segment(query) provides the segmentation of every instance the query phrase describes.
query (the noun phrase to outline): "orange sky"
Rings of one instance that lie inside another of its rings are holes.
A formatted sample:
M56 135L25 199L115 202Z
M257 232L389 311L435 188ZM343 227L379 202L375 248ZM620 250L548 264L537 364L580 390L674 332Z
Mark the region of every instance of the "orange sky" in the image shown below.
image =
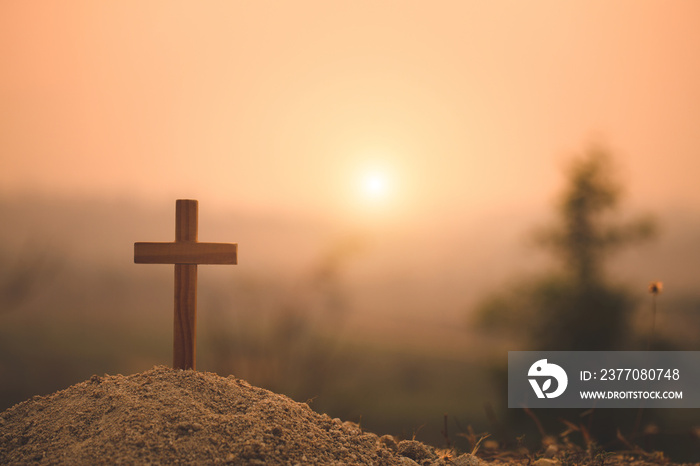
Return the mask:
M350 217L373 203L359 195L361 173L379 166L391 180L391 191L382 210L416 218L482 210L495 206L515 209L549 202L561 180L561 162L593 140L604 140L618 156L631 198L656 210L672 204L700 202L700 2L692 1L470 1L436 2L395 1L307 2L4 1L0 6L0 193L27 190L96 196L190 197L244 208Z

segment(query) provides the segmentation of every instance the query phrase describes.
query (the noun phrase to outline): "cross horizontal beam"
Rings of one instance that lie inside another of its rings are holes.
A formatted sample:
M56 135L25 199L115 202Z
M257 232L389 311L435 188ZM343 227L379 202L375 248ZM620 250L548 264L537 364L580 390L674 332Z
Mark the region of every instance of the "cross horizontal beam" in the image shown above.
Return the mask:
M134 262L142 264L237 264L237 243L211 243L187 241L178 241L174 242L134 242Z

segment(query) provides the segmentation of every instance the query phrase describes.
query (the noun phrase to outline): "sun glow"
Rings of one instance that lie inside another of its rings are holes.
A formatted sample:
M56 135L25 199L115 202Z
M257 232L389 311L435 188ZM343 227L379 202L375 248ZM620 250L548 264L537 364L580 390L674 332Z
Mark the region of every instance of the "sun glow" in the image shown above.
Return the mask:
M362 177L361 182L361 191L366 200L378 202L386 199L389 193L389 181L387 175L383 172L376 170L366 172Z
M366 226L385 226L402 216L405 212L406 197L405 186L406 182L405 177L406 173L401 168L400 161L383 151L377 155L376 151L362 153L353 160L348 160L349 164L343 171L346 189L343 199L349 209L345 211L353 221Z

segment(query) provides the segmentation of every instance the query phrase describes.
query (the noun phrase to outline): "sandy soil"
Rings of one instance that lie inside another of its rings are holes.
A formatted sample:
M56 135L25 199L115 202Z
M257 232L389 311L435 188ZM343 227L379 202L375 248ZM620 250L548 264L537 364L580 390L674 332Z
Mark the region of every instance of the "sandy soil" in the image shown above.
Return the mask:
M418 442L364 432L355 424L316 413L307 405L254 386L232 376L224 378L212 373L176 370L159 366L151 370L128 376L94 376L89 380L47 396L37 396L0 413L0 464L175 464L302 465L362 464L381 465L431 465L528 464L540 466L572 464L632 464L636 465L669 464L660 456L606 455L554 450L538 455L483 451L479 454L487 460L470 455L438 450Z

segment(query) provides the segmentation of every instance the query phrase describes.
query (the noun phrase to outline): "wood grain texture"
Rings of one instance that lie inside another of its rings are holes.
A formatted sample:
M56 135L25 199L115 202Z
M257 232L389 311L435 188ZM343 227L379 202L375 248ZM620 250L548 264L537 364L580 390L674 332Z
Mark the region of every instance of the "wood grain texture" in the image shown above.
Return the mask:
M175 241L181 241L196 242L198 233L198 200L189 200L181 199L176 201L176 222Z
M210 243L188 242L134 242L134 263L149 264L237 264L237 243Z
M197 267L196 262L187 264L175 260L174 307L173 362L173 367L177 369L190 369L195 370L196 362L196 320L197 298ZM165 259L176 259L180 257L188 257L196 261L198 252L201 248L193 249L197 245L198 225L198 200L176 200L176 209L175 242L165 250L171 251L171 255L166 255ZM183 245L190 248L178 253L172 249Z
M173 367L177 369L196 369L196 322L197 300L197 265L187 264L175 264L175 273L174 314L173 353Z

